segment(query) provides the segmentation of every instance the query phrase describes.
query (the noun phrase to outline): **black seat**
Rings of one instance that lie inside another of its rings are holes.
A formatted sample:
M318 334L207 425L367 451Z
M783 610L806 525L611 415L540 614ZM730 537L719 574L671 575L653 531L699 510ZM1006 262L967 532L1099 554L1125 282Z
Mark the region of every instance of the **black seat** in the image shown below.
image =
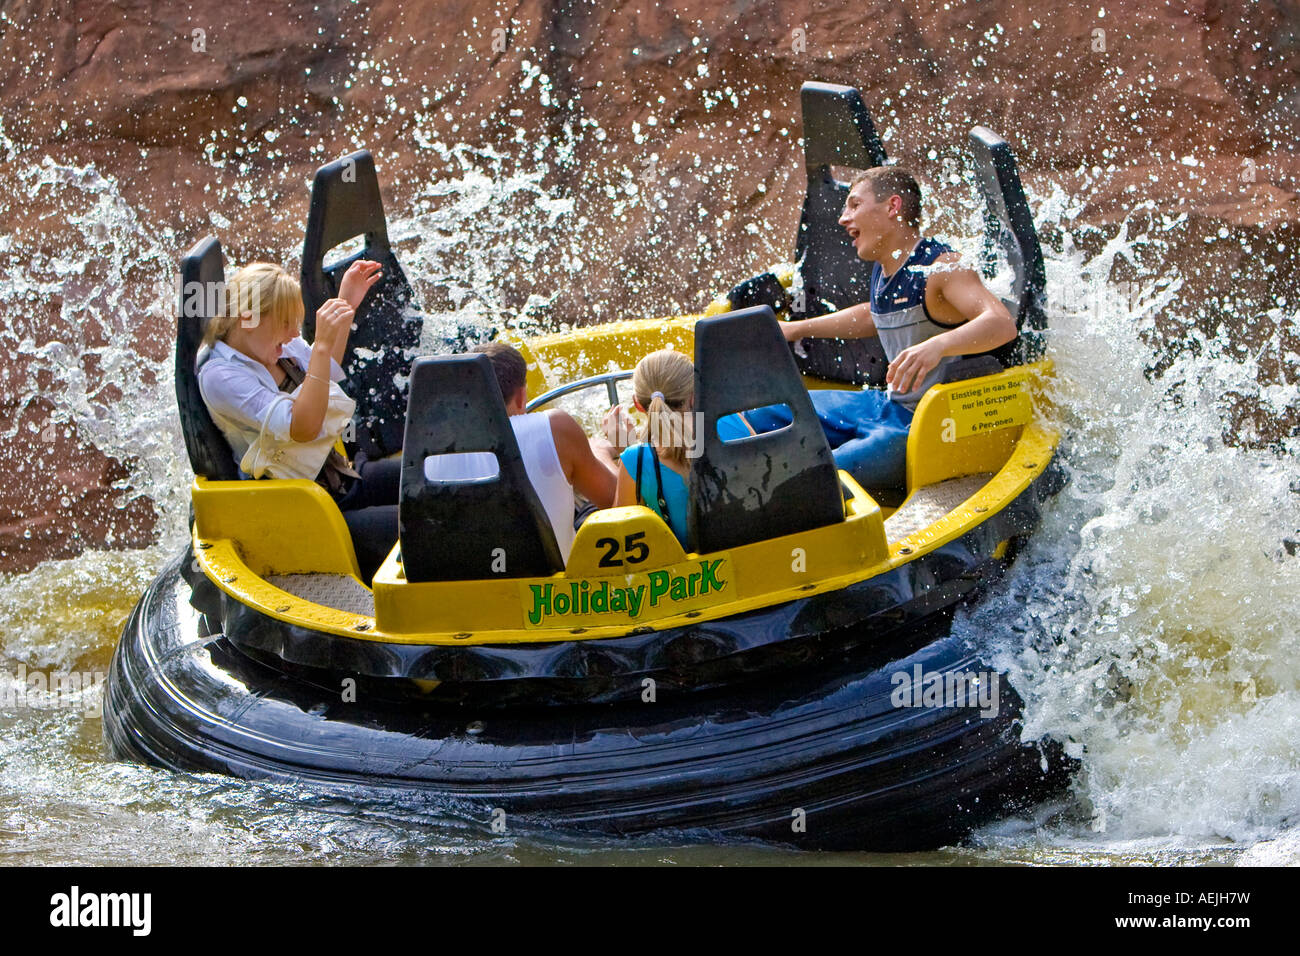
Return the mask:
M1045 299L1046 278L1042 251L1014 158L1007 141L987 128L976 126L969 135L977 183L986 203L985 275L990 277L996 273L996 248L1002 248L1013 271L1012 297L1004 302L1014 318L1021 333L1017 340L992 353L1005 367L1039 357L1044 349L1042 331L1046 328Z
M321 167L315 175L302 258L302 287L305 311L304 332L309 339L314 339L316 311L325 300L337 296L341 278L351 262L365 258L381 263L384 275L362 302L342 365L348 379L347 391L357 401L355 442L351 446L373 460L400 451L407 391L399 385L409 373L411 358L420 341L423 319L413 302L413 292L390 246L374 160L364 149ZM324 256L334 247L362 235L365 243L360 251L325 267Z
M486 354L426 357L416 361L412 368L403 450L399 526L401 556L407 581L460 580L505 577L545 576L562 570L564 565L550 521L528 477L492 366ZM423 467L427 456L490 451L497 459L499 472L495 477L466 481L428 481Z
M825 299L837 310L869 299L872 263L860 260L845 230L838 224L849 190L849 184L834 179L831 166L845 166L862 170L883 165L887 157L859 92L851 87L809 82L801 87L801 98L807 190L796 241L796 253L806 294L805 310L793 317L821 314L824 309L811 307Z
M832 165L863 169L884 165L887 156L858 90L851 87L809 82L801 90L806 181L806 196L797 236L795 253L804 289L803 309L791 309L791 319L812 317L869 300L872 263L860 260L844 229L838 224L849 190L848 183L835 180ZM801 344L805 355L795 357L801 371L831 380L883 386L886 362L877 337L850 340L808 339Z
M812 317L868 300L873 263L860 261L844 229L838 223L850 186L834 178L832 166L866 169L884 164L887 156L858 91L851 87L810 81L800 88L807 189L796 240L795 254L804 296L791 298L771 272L758 275L735 286L727 296L734 310L764 304L788 311L792 320ZM796 361L801 371L831 380L883 386L886 363L877 337L845 340L805 339Z
M702 414L702 454L692 462L689 482L688 537L690 549L704 553L807 530L843 521L844 507L835 461L806 389L771 309L763 305L700 320L695 327L695 410ZM791 426L724 445L717 435L717 420L724 415L775 404L787 404L794 415Z
M181 287L179 300L174 372L177 405L189 461L196 476L212 480L238 480L239 473L230 447L209 413L200 393L197 376L196 358L202 342L206 322L225 307L225 281L224 258L219 241L211 236L197 243L180 262Z

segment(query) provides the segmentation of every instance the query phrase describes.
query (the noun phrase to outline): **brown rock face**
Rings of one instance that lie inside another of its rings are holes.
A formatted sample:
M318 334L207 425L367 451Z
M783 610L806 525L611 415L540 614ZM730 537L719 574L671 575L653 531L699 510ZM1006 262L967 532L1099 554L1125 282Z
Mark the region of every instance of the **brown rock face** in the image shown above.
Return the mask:
M108 455L87 443L99 407L125 421L138 415L136 395L170 411L168 291L177 257L202 235L217 233L233 263L268 257L296 266L312 170L329 159L364 145L377 155L390 218L411 222L415 231L451 230L413 277L425 307L452 308L471 284L498 320L527 314L579 323L698 307L716 291L791 254L803 188L798 88L808 78L858 86L892 154L936 185L965 163L965 133L980 122L1012 140L1032 195L1059 185L1085 201L1071 229L1103 237L1129 215L1187 214L1170 250L1123 282L1174 268L1186 272L1180 308L1211 329L1228 294L1248 317L1298 298L1295 263L1300 102L1300 4L1270 1L1106 2L1051 8L1001 2L702 2L654 3L433 0L135 3L9 2L0 21L0 171L9 187L0 193L0 454L42 479L10 482L0 505L0 570L16 570L87 546L134 546L150 540L156 506L122 448ZM454 198L434 186L486 171L504 197L477 213L454 213ZM946 203L967 200L968 186L940 185L928 208L941 225ZM51 420L72 430L53 444L30 439ZM1296 370L1282 360L1266 375L1294 383ZM1243 320L1242 348L1263 332ZM501 185L517 173L531 184L511 192ZM1265 423L1264 439L1285 433L1288 423ZM1229 294L1221 287L1224 268L1240 279ZM540 190L557 210L546 214L533 199Z
M52 407L39 400L26 407L17 417L18 434L6 442L6 452L15 463L8 481L0 492L0 538L3 542L5 569L30 567L44 559L73 557L88 547L141 547L152 543L156 516L150 501L114 487L130 476L129 464L107 457L85 442L73 426L58 426L51 421Z

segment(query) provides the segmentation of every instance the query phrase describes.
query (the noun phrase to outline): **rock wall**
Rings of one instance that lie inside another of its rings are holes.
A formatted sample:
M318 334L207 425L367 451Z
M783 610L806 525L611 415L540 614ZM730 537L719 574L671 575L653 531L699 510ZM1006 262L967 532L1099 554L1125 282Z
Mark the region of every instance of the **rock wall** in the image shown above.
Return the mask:
M1112 1L1053 8L1007 2L742 0L666 3L428 0L149 3L17 2L0 4L0 176L21 187L0 193L0 265L8 277L0 292L0 454L41 474L43 491L21 479L0 491L0 570L18 570L87 547L145 544L152 535L154 509L147 496L111 487L132 464L97 451L84 435L86 410L60 397L69 367L91 405L112 406L121 363L105 361L107 340L159 361L171 350L164 289L176 256L200 237L216 231L233 261L292 256L300 244L311 172L322 162L363 145L377 155L391 217L427 200L428 184L459 172L451 143L498 151L502 168L541 169L548 194L572 201L572 237L540 234L530 266L501 275L507 304L520 308L533 291L559 289L551 313L576 322L697 307L719 288L789 255L802 194L798 87L809 78L859 87L891 152L933 184L942 184L973 123L991 126L1014 143L1031 193L1058 184L1086 199L1080 220L1105 230L1145 203L1151 216L1184 211L1185 301L1210 303L1225 268L1242 277L1247 305L1262 308L1294 286L1300 173L1300 3L1271 0ZM44 177L90 168L108 181L137 239L107 251ZM70 257L116 290L105 312L90 298L54 296ZM63 445L38 438L59 407L72 408ZM50 347L62 342L75 354L51 365ZM942 187L928 209L942 221Z

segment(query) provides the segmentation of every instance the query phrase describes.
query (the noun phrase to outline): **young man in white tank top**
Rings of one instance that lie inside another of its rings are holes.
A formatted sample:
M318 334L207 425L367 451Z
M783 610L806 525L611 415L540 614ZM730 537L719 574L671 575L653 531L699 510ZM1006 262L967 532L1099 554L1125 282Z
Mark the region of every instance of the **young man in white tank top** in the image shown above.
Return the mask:
M517 350L503 342L492 342L472 350L486 354L492 363L528 477L550 520L561 555L567 563L575 535L575 490L601 509L612 507L617 483L617 450L602 436L589 438L571 415L558 409L531 414L525 413L527 363ZM489 453L471 453L426 459L425 470L426 478L465 480L491 474L496 465Z

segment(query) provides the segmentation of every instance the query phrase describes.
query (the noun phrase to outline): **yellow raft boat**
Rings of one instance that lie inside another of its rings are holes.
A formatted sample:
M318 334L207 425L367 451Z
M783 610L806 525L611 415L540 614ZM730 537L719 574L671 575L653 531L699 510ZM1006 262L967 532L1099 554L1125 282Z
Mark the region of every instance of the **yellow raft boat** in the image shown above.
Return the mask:
M617 322L522 340L535 407L589 387L612 391L633 358L669 345L695 357L705 442L691 469L688 547L648 508L614 508L585 516L566 564L526 476L486 357L462 355L411 358L420 330L410 288L388 243L373 160L363 152L323 167L317 175L303 259L307 315L331 293L348 260L325 267L324 251L364 234L363 256L384 262L385 279L360 324L345 368L360 402L358 448L404 456L399 542L369 585L361 579L348 528L334 500L313 481L237 481L232 456L197 395L193 369L205 308L182 305L177 351L177 399L194 473L192 539L141 599L116 650L105 701L105 736L114 754L180 770L423 792L432 804L487 821L503 813L532 826L626 835L665 830L758 837L811 847L918 848L958 838L976 824L1062 791L1072 765L1055 742L1020 740L1020 698L949 631L953 611L1002 572L1060 482L1053 460L1059 437L1041 418L1044 361L970 359L959 367L968 377L931 388L916 410L907 449L907 492L900 502L867 492L835 466L806 389L855 386L879 366L867 356L792 355L768 306L746 301L782 290L792 277L756 277L698 316ZM804 299L835 306L856 293L854 268L823 221L844 194L827 161L868 166L884 158L857 91L811 83L803 89L810 189L799 240ZM1015 271L1023 345L1041 325L1042 259L1007 144L980 128L972 134L977 170ZM500 471L493 480L443 484L424 479L426 456L465 451L494 452ZM794 410L791 427L724 445L715 420L733 411L780 403ZM209 238L182 261L182 288L222 280L221 246Z

